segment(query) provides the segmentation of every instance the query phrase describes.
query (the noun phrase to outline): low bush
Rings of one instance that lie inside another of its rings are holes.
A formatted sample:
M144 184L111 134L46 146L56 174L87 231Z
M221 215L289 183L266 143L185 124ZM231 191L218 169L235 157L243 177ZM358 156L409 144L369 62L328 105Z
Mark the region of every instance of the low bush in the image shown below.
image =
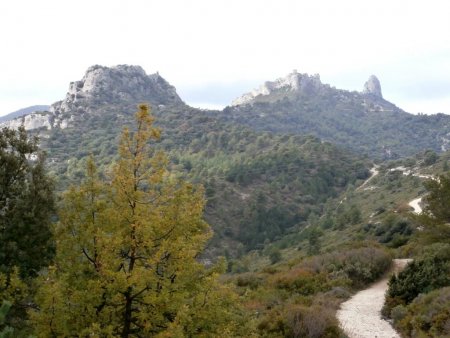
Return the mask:
M394 324L399 331L405 336L410 337L448 337L450 334L450 287L445 287L419 296L410 304L406 307L400 305L392 309L391 315L394 320Z
M327 277L325 273L314 274L308 271L298 268L289 270L285 273L277 275L274 282L275 287L280 289L284 289L303 295L312 295L319 292L324 291L330 288Z
M254 273L244 273L240 275L239 275L236 280L236 285L240 287L247 287L253 290L257 289L258 287L262 285L264 281L262 277L259 276Z
M288 337L309 337L313 338L326 337L340 337L340 331L338 323L335 317L334 311L326 307L314 305L310 307L296 306L287 309L286 318L286 328L287 326L286 335Z
M282 337L297 338L301 337L322 338L333 338L343 336L335 316L334 310L328 307L316 305L308 306L295 304L291 304L281 311L272 311L266 314L259 324L258 329L263 337Z
M393 275L390 279L383 314L391 318L393 309L399 305L408 305L420 294L429 292L443 287L450 286L450 244L436 243L425 250L423 254L406 266L404 270L397 275Z
M389 267L391 263L391 259L390 255L380 248L372 247L363 247L349 250L334 254L328 254L316 257L305 263L309 268L318 271L324 271L328 273L331 279L349 279L353 287L360 287L374 281L384 273Z

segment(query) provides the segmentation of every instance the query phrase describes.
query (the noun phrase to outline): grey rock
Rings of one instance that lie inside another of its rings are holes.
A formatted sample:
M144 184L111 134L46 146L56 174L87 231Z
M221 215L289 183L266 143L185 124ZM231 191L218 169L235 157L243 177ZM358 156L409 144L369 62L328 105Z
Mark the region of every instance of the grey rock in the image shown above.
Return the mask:
M363 94L369 94L382 98L382 94L380 82L376 76L375 75L371 75L364 85Z
M274 81L267 81L257 89L256 89L237 98L231 103L231 106L236 106L251 103L257 96L267 96L276 91L282 89L292 92L299 92L305 94L311 94L320 89L323 85L318 74L311 76L307 74L301 74L295 70L284 78L280 78Z
M107 67L96 65L89 68L81 80L70 83L68 91L64 100L57 102L51 106L50 111L57 114L63 114L69 112L76 112L80 106L85 107L88 113L90 107L100 103L107 102L111 103L118 102L140 103L145 102L156 105L165 104L182 104L183 102L178 95L175 88L171 85L157 73L148 76L140 66L120 65L113 67Z
M5 127L12 129L18 129L22 124L26 130L32 130L42 128L49 130L53 128L52 122L52 118L51 114L47 113L37 112L33 112L33 113L26 115L7 121L0 123L0 128Z
M184 104L176 92L176 89L157 73L149 75L139 66L121 65L110 67L96 65L89 68L81 80L70 83L68 91L64 99L46 107L47 112L35 112L17 117L15 114L11 119L6 119L0 123L0 127L18 128L20 125L24 125L25 129L30 130L42 128L48 130L55 128L65 129L71 126L78 119L82 119L84 114L95 112L98 106L106 103L115 105L128 104L136 105L140 103L148 103L154 106Z

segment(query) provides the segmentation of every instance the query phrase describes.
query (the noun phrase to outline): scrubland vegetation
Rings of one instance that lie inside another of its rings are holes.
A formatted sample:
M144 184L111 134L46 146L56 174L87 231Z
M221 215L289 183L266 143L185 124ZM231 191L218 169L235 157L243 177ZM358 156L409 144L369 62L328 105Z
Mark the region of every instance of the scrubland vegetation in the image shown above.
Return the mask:
M448 156L428 151L407 159L378 164L380 174L362 189L357 189L369 176L371 162L312 136L278 135L251 131L241 126L220 123L210 116L197 116L188 111L181 118L179 112L162 117L169 128L161 131L155 127L147 106L141 105L134 124L118 135L117 121L105 120L93 115L90 122L97 127L89 131L82 142L74 129L56 132L43 142L50 149L48 157L65 159L44 164L45 154L38 149L36 140L22 129L1 131L0 252L0 299L4 304L0 311L0 336L37 337L343 337L335 315L340 303L379 278L388 270L394 256L411 257L415 260L391 280L383 313L405 337L444 336L449 332L450 241L449 230L450 177L445 175ZM407 204L409 197L425 194L427 207L421 216L413 216ZM404 174L398 167L415 168L441 178L422 185L420 177ZM68 158L66 141L73 148L75 156Z

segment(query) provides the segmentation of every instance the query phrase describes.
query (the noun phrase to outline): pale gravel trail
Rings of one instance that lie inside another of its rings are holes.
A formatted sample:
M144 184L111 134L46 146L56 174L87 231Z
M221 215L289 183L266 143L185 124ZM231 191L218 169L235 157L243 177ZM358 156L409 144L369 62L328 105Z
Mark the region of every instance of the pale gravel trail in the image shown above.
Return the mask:
M379 174L378 166L376 164L374 167L370 169L371 175L368 179L361 184L355 191L361 190L364 187L374 178Z
M398 334L392 327L389 322L381 318L381 309L384 303L385 297L385 293L388 287L388 282L390 275L386 275L383 279L375 283L367 289L359 292L347 301L341 304L340 310L336 314L341 327L349 338L401 338ZM410 260L408 259L394 259L394 274L402 270Z
M414 210L413 212L416 214L420 214L422 212L422 208L421 208L420 204L422 200L422 197L419 197L409 202L408 205L412 207Z

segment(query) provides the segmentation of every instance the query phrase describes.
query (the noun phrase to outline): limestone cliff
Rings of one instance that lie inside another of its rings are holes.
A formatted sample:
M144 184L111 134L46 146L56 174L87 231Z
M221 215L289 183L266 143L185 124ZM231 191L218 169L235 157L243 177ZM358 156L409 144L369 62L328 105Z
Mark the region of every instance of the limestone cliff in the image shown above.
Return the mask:
M259 96L267 96L278 90L283 89L292 92L298 92L306 94L310 94L325 86L320 80L320 76L317 74L310 76L307 74L300 74L295 70L284 78L280 78L274 81L267 81L257 89L256 89L237 98L232 102L231 106L236 106L250 103Z
M48 112L36 112L0 123L0 127L16 128L23 124L27 130L43 128L49 130L53 128L59 128L63 129L69 127L74 121L83 119L84 114L95 113L98 107L104 105L114 105L118 107L125 105L135 105L143 102L158 106L184 104L176 92L176 89L157 73L149 75L139 66L119 65L112 68L96 65L89 68L81 80L70 83L68 91L64 99L51 105Z
M89 68L81 80L70 83L69 90L64 100L57 102L51 106L50 111L55 113L80 112L88 111L93 106L104 103L125 102L135 103L144 102L148 102L154 105L179 104L183 103L177 94L175 87L172 86L157 73L148 76L140 66L120 65L111 68L97 65Z
M363 94L370 94L380 98L383 98L381 88L380 82L376 76L375 75L371 75L364 85Z

